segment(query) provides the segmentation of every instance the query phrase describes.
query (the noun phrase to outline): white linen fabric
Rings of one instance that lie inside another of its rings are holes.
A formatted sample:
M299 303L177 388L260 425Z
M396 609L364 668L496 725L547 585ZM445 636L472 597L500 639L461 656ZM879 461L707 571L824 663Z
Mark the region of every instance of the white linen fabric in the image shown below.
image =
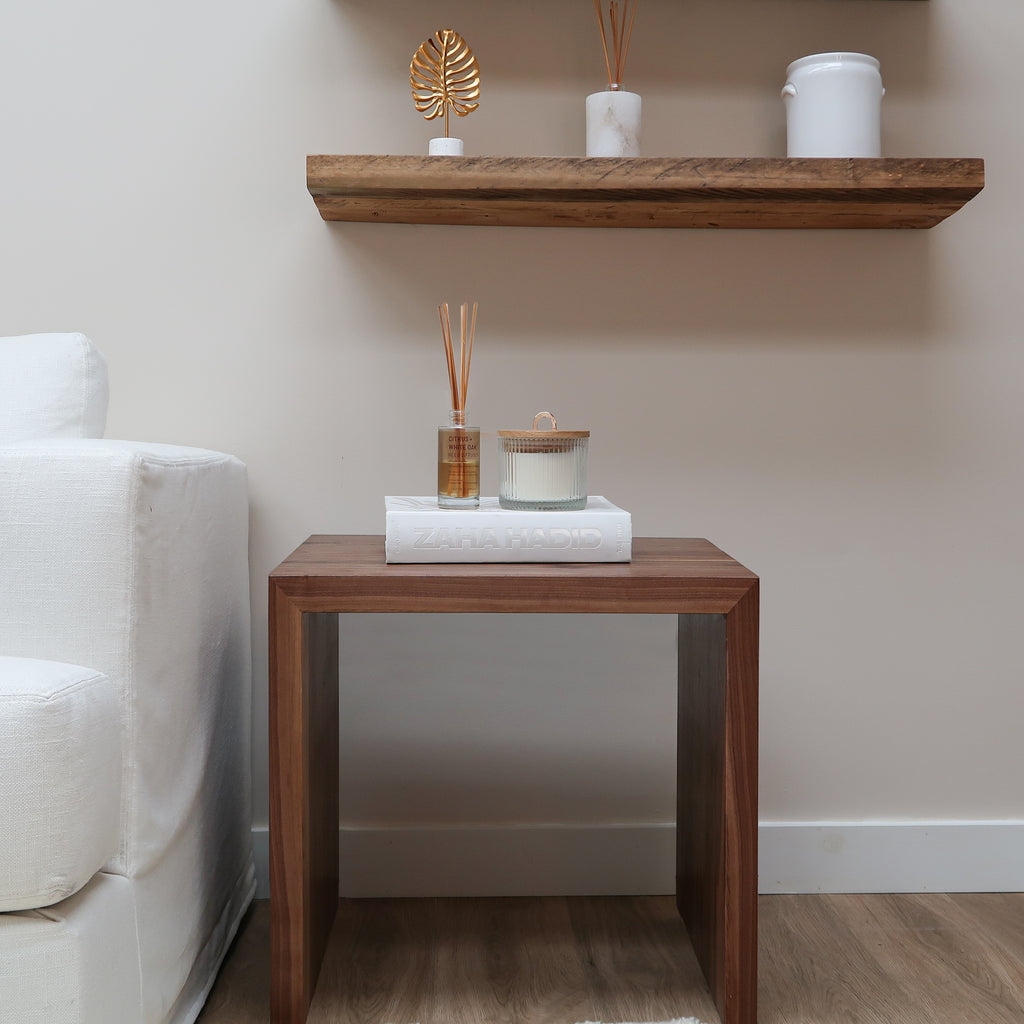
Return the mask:
M103 437L108 401L108 378L106 361L89 339L81 333L66 333L0 338L0 442L42 437Z
M48 908L0 914L0 1024L103 1021L107 1024L190 1024L196 1017L255 887L250 825L250 648L246 467L230 455L198 448L58 436L0 443L0 655L80 665L107 677L115 690L120 743L116 836L102 870L80 892ZM118 977L134 977L137 997L106 997L118 988L110 971L95 966L96 950L111 950ZM66 1017L39 1015L50 990L82 1008ZM32 992L46 959L68 975ZM34 948L32 970L20 951L18 971L6 969L9 951ZM12 818L0 804L0 834L10 828ZM82 816L94 812L89 799L75 810ZM0 737L9 728L0 708Z
M247 560L238 560L246 546L245 468L233 457L208 450L122 441L55 439L0 446L0 652L10 655L80 663L107 674L118 687L125 730L120 845L108 868L124 873L144 874L167 854L166 845L198 806L200 791L212 781L231 790L217 797L226 805L202 810L223 811L248 789L238 765L226 780L227 761L237 762L239 697L222 692L224 680L235 690L248 674ZM213 745L212 734L226 728L230 744Z
M5 914L0 925L0 1020L7 1024L105 1024L145 1020L140 990L140 975L135 967L137 946L132 882L127 878L100 872L79 893L50 908Z
M79 890L117 850L121 780L120 727L117 693L111 680L95 670L67 664L0 656L0 720L4 725L4 740L0 747L0 802L6 825L0 832L0 912L50 906Z

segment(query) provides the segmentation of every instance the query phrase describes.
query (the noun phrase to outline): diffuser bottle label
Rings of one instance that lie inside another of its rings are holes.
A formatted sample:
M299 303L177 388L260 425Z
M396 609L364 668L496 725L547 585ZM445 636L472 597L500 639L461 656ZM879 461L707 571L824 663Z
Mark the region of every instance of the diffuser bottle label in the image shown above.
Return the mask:
M448 429L442 428L439 432L439 460L447 462L472 461L479 462L480 454L480 444L479 431L473 428L463 429Z

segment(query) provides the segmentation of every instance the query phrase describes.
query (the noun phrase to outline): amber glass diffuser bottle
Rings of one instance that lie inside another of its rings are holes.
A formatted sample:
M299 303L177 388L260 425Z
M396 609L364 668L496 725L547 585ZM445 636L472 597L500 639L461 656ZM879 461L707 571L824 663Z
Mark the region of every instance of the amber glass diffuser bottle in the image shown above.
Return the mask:
M479 506L480 488L480 433L478 428L466 426L464 410L451 410L449 426L438 427L438 474L437 491L439 508L475 508Z
M452 401L449 424L438 428L437 497L439 508L460 509L479 507L480 487L480 429L466 425L466 400L477 309L475 302L467 335L467 304L461 305L461 329L458 364L452 339L448 305L444 303L439 309Z

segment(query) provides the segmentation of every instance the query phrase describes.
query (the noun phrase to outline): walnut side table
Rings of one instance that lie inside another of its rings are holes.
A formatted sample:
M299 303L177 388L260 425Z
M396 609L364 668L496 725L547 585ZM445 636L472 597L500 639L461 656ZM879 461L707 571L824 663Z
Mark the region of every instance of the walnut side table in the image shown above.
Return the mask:
M657 613L678 615L678 744L676 901L724 1024L756 1024L758 577L704 539L634 539L631 563L459 564L385 564L383 536L310 536L269 578L270 709L271 1009L273 1024L304 1023L338 904L339 762L338 681L338 613Z

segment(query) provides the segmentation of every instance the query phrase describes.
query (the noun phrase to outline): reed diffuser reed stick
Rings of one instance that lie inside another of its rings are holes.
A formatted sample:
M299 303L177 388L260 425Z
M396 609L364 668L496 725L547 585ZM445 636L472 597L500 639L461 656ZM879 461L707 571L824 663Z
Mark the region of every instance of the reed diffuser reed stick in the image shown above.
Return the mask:
M455 359L449 307L448 303L443 303L438 307L452 399L452 407L454 411L465 412L473 344L478 307L478 303L473 303L471 319L468 315L468 304L463 303L460 309L460 354L458 364Z
M609 51L608 34L605 27L605 12L601 0L594 0L594 7L598 18L607 73L609 90L621 89L627 55L639 0L611 0L607 14L611 38L611 51Z
M449 427L439 430L438 471L438 502L443 507L466 507L466 502L479 503L479 431L466 426L466 406L478 304L474 302L470 318L468 304L462 303L460 310L459 352L456 359L449 306L444 302L438 307L451 395L451 410Z

